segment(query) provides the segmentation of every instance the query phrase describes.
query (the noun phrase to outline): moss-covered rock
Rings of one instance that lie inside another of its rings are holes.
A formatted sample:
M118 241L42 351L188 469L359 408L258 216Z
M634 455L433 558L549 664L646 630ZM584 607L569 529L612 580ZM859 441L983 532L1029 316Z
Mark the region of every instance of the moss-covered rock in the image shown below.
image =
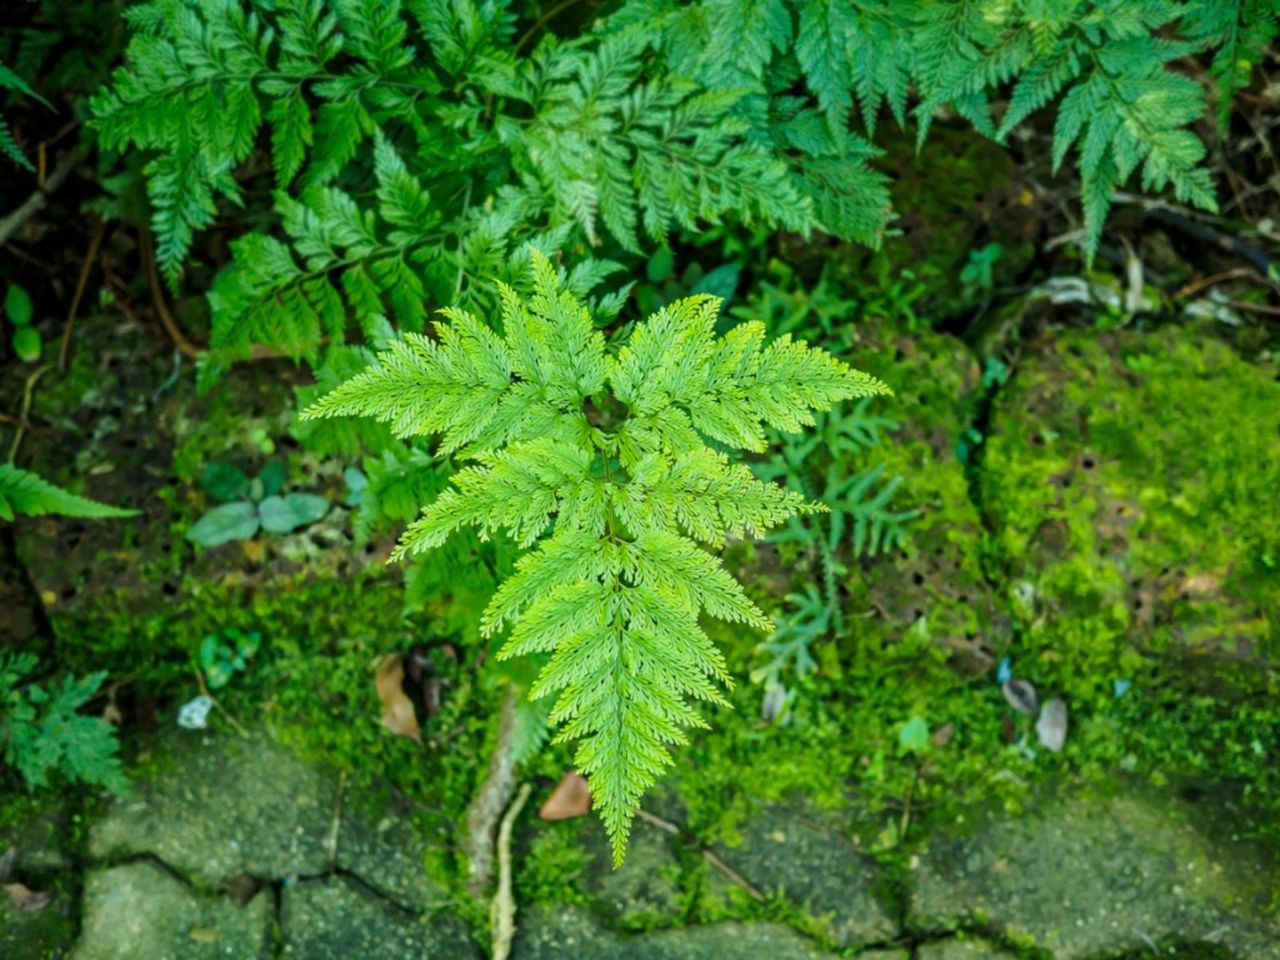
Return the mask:
M916 951L916 960L1014 960L1014 954L984 940L972 939L948 939L921 944Z
M880 870L874 862L855 849L852 838L821 812L802 807L772 807L749 819L741 826L742 844L722 852L722 859L761 891L781 893L788 901L817 920L817 929L841 948L861 947L893 939L898 933L897 924L877 895L880 885Z
M820 951L794 932L775 924L724 923L658 931L632 936L612 933L603 927L583 908L565 907L555 910L535 909L519 917L513 953L514 960L559 960L566 957L589 957L593 960L721 960L730 956L736 960L834 960L834 955Z
M138 779L131 797L116 800L89 831L89 852L99 860L142 854L154 855L206 890L222 889L234 877L243 873L264 879L325 872L331 861L330 837L337 798L335 774L309 765L264 735L249 740L190 731L174 738L170 757L155 775Z
M269 894L260 893L240 908L224 897L199 895L154 862L137 862L90 873L86 882L82 934L72 956L73 960L207 960L229 957L264 960L271 955L270 931L272 911Z
M1158 333L1066 334L1036 345L998 401L982 475L983 500L991 517L1009 585L1008 603L1016 613L1038 663L1060 676L1069 672L1078 692L1110 688L1113 678L1138 676L1157 657L1178 658L1185 670L1200 673L1202 691L1256 690L1280 651L1280 437L1280 386L1273 371L1247 364L1222 344L1170 328Z
M407 957L425 960L477 960L482 955L459 921L445 914L418 915L372 895L361 884L341 875L289 884L284 889L281 921L284 957L300 960L402 960Z
M984 671L992 665L994 652L1008 635L1008 624L988 583L983 566L987 540L981 517L971 498L961 453L981 388L982 373L969 348L952 336L930 333L905 334L881 324L858 332L859 343L874 351L858 358L894 389L894 396L876 399L876 412L900 424L886 442L865 454L868 464L885 463L887 475L904 479L893 507L916 510L903 550L863 560L849 580L849 613L873 613L850 633L866 638L869 627L878 631L885 645L899 641L909 630L939 647L952 667L966 673Z
M919 860L909 922L915 929L940 930L971 924L995 929L1050 950L1057 960L1070 960L1137 949L1166 938L1221 941L1242 959L1271 960L1280 956L1280 926L1268 908L1280 875L1274 854L1246 834L1226 805L1207 800L1201 805L1152 791L1127 789L1112 797L1068 795L1021 819L992 814L971 825L972 835L950 840L935 836Z

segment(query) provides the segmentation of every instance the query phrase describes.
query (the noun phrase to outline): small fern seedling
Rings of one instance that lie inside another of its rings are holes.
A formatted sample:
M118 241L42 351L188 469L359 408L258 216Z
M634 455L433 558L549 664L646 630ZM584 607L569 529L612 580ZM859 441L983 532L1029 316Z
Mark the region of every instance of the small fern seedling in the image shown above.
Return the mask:
M769 630L772 624L706 547L721 546L727 536L756 535L795 514L822 509L795 492L759 479L710 445L758 451L766 448L765 426L795 432L813 424L813 414L844 399L889 392L881 382L787 336L766 344L762 323L744 323L718 338L713 331L721 300L703 294L671 303L640 324L616 354L547 258L532 253L533 297L526 302L500 283L501 335L462 309L444 309L433 338L409 333L378 356L377 362L306 409L304 418L364 415L389 423L399 435L440 435L439 453L471 461L408 528L392 558L440 547L459 528L473 526L485 537L504 532L529 551L493 596L481 620L485 636L511 628L499 657L545 656L530 697L556 697L549 716L561 741L579 741L576 754L620 864L639 799L672 761L669 746L686 742L686 729L706 726L693 702L727 704L720 690L732 684L724 658L699 624L701 615Z

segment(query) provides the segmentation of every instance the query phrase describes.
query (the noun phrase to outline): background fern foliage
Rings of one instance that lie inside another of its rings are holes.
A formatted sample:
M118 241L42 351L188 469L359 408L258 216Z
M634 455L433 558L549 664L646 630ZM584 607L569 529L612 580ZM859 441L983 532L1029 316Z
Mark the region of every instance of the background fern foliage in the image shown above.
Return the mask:
M510 286L499 285L501 336L465 310L447 309L433 339L412 333L389 347L372 366L309 407L303 417L374 416L404 436L439 434L443 449L472 462L423 511L401 539L398 556L439 547L460 527L475 526L484 537L504 535L531 549L493 596L482 619L486 635L513 626L499 657L536 656L545 660L530 696L556 696L551 716L562 740L581 740L576 759L612 840L615 861L620 862L639 797L671 761L667 745L685 742L684 729L704 725L692 702L725 703L717 685L731 683L723 658L698 624L701 614L766 630L773 626L707 549L731 536L756 535L796 514L821 509L793 491L762 481L710 445L761 451L765 426L795 431L813 423L813 413L844 399L888 392L882 383L786 336L765 344L762 324L746 323L717 338L718 297L697 296L671 303L637 327L621 350L611 352L588 311L545 257L533 251L533 296L523 301Z
M1207 111L1203 89L1175 66L1189 55L1210 51L1222 110L1276 31L1276 0L957 0L629 0L574 39L517 34L513 4L499 0L333 0L158 0L128 9L135 33L125 66L91 104L102 143L111 148L141 147L152 155L147 171L162 270L175 282L196 233L212 223L221 204L241 205L263 171L251 163L259 137L269 136L276 226L252 231L233 243L233 259L211 297L216 362L246 357L254 344L317 361L322 343L340 344L350 317L369 335L389 316L405 330L421 329L425 301L466 303L485 292L477 277L519 278L527 244L549 253L577 244L593 253L576 259L575 290L584 295L618 267L611 257L663 244L672 228L696 229L726 219L879 244L891 217L885 177L871 168L878 119L885 110L901 125L914 118L921 143L939 112L959 114L987 136L1002 140L1041 109L1055 110L1054 164L1075 158L1083 203L1086 255L1093 256L1113 193L1136 175L1147 188L1211 210L1216 204L1193 123Z

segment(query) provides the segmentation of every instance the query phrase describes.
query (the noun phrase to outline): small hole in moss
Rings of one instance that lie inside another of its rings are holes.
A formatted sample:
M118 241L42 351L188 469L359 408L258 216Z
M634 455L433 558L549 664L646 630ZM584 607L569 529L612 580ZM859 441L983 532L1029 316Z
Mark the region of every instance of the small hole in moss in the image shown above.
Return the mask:
M912 581L914 585L919 586L923 584L924 580L924 576L920 572L915 572L912 576Z
M173 596L177 594L178 590L177 586L169 581L162 584L162 592L167 596Z
M1202 789L1194 785L1191 785L1184 788L1180 793L1182 798L1190 802L1197 802L1203 798L1204 794Z
M1032 446L1041 447L1045 446L1045 441L1042 435L1037 433L1030 436L1030 442Z
M1096 460L1092 457L1086 456L1081 462L1082 468L1089 470L1093 469L1096 465Z
M60 591L60 597L64 600L68 600L72 598L76 595L76 589L72 586L68 585Z
M923 611L919 608L913 609L913 615L912 620L919 620L923 615Z

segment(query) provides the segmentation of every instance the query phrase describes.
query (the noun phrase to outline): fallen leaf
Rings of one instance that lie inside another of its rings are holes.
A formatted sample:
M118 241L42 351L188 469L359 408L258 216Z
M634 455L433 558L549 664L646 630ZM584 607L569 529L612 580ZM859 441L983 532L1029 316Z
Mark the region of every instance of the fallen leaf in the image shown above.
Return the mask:
M108 697L108 701L103 710L102 717L104 721L113 725L118 726L122 723L123 715L116 701L116 694L121 683L117 682L110 685L106 691Z
M211 944L218 942L219 934L216 929L204 928L193 928L189 930L188 936L193 940L200 943Z
M1222 580L1213 572L1203 572L1186 577L1180 585L1180 594L1191 596L1206 596L1216 593L1220 588Z
M227 893L228 898L238 907L244 907L256 894L260 885L256 879L247 874L241 874L234 877L228 884Z
M761 712L762 719L769 723L773 722L780 716L784 714L788 704L788 692L785 686L776 682L772 682L767 685L765 694L762 701Z
M442 705L442 681L425 645L415 644L404 659L407 672L410 679L420 690L423 705L428 718L438 714Z
M1039 743L1051 752L1060 752L1064 747L1068 726L1068 708L1061 698L1054 698L1044 704L1035 728Z
M1028 681L1012 679L1003 683L1001 688L1006 700L1013 709L1033 717L1039 712L1038 698L1034 686Z
M38 892L32 891L22 883L14 882L2 884L3 888L8 896L14 909L20 912L35 912L41 910L51 902L53 895L52 891Z
M390 654L383 658L378 668L376 676L376 690L383 707L382 722L392 733L408 737L421 744L421 732L413 703L403 691L404 669L403 658L398 654Z
M591 804L591 796L588 780L576 771L568 771L540 809L539 816L545 820L561 820L585 815L589 811Z
M941 748L947 745L953 737L954 731L954 724L951 722L947 722L937 729L933 735L932 740L934 748Z

